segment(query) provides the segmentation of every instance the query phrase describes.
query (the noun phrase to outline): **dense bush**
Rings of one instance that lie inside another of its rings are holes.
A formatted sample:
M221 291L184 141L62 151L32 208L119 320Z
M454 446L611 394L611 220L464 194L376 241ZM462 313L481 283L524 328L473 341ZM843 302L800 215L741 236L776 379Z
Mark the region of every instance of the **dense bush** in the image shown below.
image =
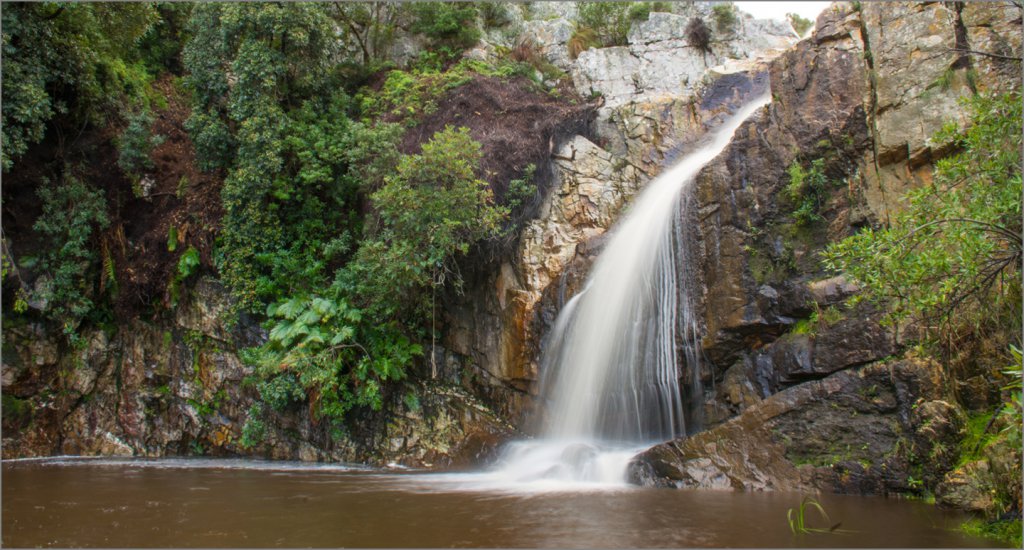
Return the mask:
M478 11L477 6L470 2L417 2L410 5L414 20L410 28L414 32L421 33L431 39L431 49L439 51L447 58L454 58L463 50L477 44L482 34L476 22Z
M634 23L646 20L652 11L669 11L670 6L665 2L578 2L579 21L576 32L577 37L577 49L591 41L584 39L590 32L597 36L597 41L602 47L626 45L628 41L628 33Z
M431 307L429 299L434 288L446 283L458 286L462 280L452 260L459 254L465 254L475 241L497 235L502 221L508 214L505 208L493 205L492 195L487 183L477 178L475 172L480 160L480 145L471 139L466 128L454 129L450 127L437 133L422 148L422 154L403 156L394 174L385 178L385 184L371 198L379 220L362 244L350 269L351 280L364 304L385 318L421 320Z
M333 37L335 18L352 15L321 4L220 4L196 6L190 25L193 38L183 52L196 107L189 125L199 156L207 167L226 170L222 197L225 209L216 262L222 277L242 305L252 311L267 311L269 342L246 352L246 360L256 366L261 405L251 411L245 443L256 444L273 412L303 400L318 417L340 422L352 407L379 408L387 385L403 378L412 359L423 352L415 341L424 336L436 287L460 283L454 260L475 242L497 233L507 212L493 205L488 185L474 175L480 161L480 147L464 129L438 132L417 155L399 156L395 150L402 126L375 122L382 116L400 120L427 112L441 92L469 80L472 72L507 76L523 70L521 64L463 61L442 72L436 64L409 71L390 71L379 93L360 95L353 102L342 90L332 62L342 55ZM416 29L440 43L463 48L473 37L465 25L477 13L472 5L447 4L429 13L424 6L412 6ZM236 80L228 85L226 67Z
M1020 269L1021 259L1021 94L1015 92L996 96L979 96L963 100L972 114L970 128L961 133L950 123L932 140L952 147L959 152L937 162L932 183L907 194L905 208L894 215L888 226L869 228L829 248L825 254L826 266L849 275L863 287L864 296L889 308L891 321L909 318L925 321L925 326L943 323L956 314L959 322L965 322L970 303L978 304L973 315L992 316L1005 309L1014 313L1006 318L1019 328L1021 300Z
M5 3L2 15L3 88L2 93L2 169L7 172L29 146L42 140L48 120L60 113L62 124L79 128L84 123L101 123L118 114L128 106L141 101L148 85L148 75L140 59L141 51L135 44L151 27L159 16L152 4L72 3Z
M49 242L61 244L44 250L40 267L44 283L36 291L34 298L46 304L45 310L50 317L60 322L65 333L73 340L79 322L92 309L94 293L93 281L88 275L97 259L93 239L96 230L107 227L106 203L101 193L91 189L82 181L67 173L61 182L44 185L37 190L42 203L42 212L33 227Z
M793 216L797 226L807 226L822 220L820 211L828 197L828 192L831 185L829 180L825 173L825 159L819 158L811 162L809 167L805 169L799 162L794 162L788 167L789 181L784 192L794 206Z
M351 306L334 286L323 296L290 299L269 306L266 314L273 322L268 341L262 346L244 351L243 358L249 363L257 366L257 374L263 380L257 385L262 401L273 410L282 411L291 404L307 399L316 418L325 418L340 425L351 408L358 406L380 409L383 397L382 388L386 383L405 378L405 370L413 357L422 354L421 347L411 342L392 324L378 324L375 319L364 318L363 311ZM250 412L250 422L256 423L249 438L254 445L257 441L256 427L262 428L265 410L260 407Z
M118 151L118 166L134 179L138 179L144 171L152 168L153 164L150 155L152 148L163 142L163 136L153 135L151 131L153 120L152 114L148 110L141 109L127 115L127 125L119 137L115 140Z
M731 3L715 4L712 8L712 15L715 21L716 30L721 33L730 33L735 32L739 20L735 6Z
M245 307L257 309L265 302L327 284L326 266L332 259L325 251L344 252L328 244L335 239L345 240L353 227L348 210L357 192L358 182L348 174L352 124L346 114L347 98L338 90L329 67L338 47L326 4L205 4L194 8L189 28L193 36L184 49L184 63L191 72L187 82L193 91L195 107L188 124L202 167L227 169L222 195L225 210L217 264L223 278ZM229 87L227 80L228 69L238 81Z

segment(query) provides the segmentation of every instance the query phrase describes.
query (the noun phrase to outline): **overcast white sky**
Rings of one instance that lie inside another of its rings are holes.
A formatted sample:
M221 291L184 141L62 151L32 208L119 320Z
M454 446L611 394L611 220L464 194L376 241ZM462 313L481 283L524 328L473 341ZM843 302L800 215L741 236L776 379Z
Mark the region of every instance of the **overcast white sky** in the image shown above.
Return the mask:
M763 1L738 1L733 3L741 10L752 15L756 18L772 18L784 20L787 13L796 13L814 22L817 17L830 3L821 1Z

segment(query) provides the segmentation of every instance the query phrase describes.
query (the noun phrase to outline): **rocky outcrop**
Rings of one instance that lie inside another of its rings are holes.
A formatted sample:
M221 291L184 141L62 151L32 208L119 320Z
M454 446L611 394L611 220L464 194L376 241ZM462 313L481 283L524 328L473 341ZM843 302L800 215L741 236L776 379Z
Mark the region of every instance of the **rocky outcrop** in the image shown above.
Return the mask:
M825 378L791 387L750 406L741 415L688 439L663 443L637 456L630 465L630 479L635 483L649 486L751 490L819 490L862 493L880 493L909 490L913 484L914 465L936 454L936 449L954 447L963 425L962 412L942 400L944 382L939 365L931 362L909 359L867 365L835 373Z
M954 468L947 468L948 472L938 482L935 489L936 502L942 506L983 513L990 518L1004 514L1020 513L1022 509L1021 456L1022 452L1019 436L1019 425L1011 425L1006 419L997 416L985 428L987 433L991 429L991 436L983 435L982 440L974 443L973 447L961 445L963 455Z
M95 329L82 333L82 346L70 350L39 325L5 326L2 373L4 404L3 458L61 454L117 456L252 455L271 458L312 461L323 460L438 467L465 465L486 458L512 429L461 387L440 383L421 383L418 402L411 406L395 394L380 414L366 413L344 434L311 417L309 409L299 407L267 418L264 442L252 449L241 446L242 431L257 393L248 380L254 372L239 357L239 349L257 344L266 337L262 330L244 319L231 329L227 323L231 302L227 292L214 279L201 279L172 319L161 322L134 321L110 331Z
M748 59L769 59L793 43L795 36L788 24L738 17L734 27L720 31L712 38L709 52L690 42L686 30L692 18L711 19L710 10L701 6L693 6L686 15L660 12L652 12L646 21L639 22L631 28L627 46L589 49L581 53L571 69L574 84L581 95L601 94L608 108L667 95L682 97L690 96L701 85L708 70L729 60Z
M629 68L602 61L609 72L591 71L588 63L626 52L636 63L645 84L617 94L606 94L588 133L554 141L550 168L538 170L538 179L548 191L534 217L524 222L513 253L501 260L493 273L480 274L464 298L454 298L446 311L447 332L440 355L461 366L463 384L486 397L496 409L518 425L532 406L532 396L538 391L539 357L543 338L564 302L578 290L592 261L603 244L603 236L635 194L673 160L696 147L700 139L727 114L766 90L769 80L762 61L779 52L763 50L789 44L793 38L790 27L740 17L737 28L746 30L721 37L714 47L717 53L705 55L683 43L681 26L694 16L710 17L710 6L674 5L675 13L652 12L646 21L633 25L629 47L588 49L576 60L569 59L565 44L571 35L575 7L557 3L532 6L521 38L531 40L552 63L570 70L578 91L589 95L591 78L633 82L640 73L622 73ZM674 79L684 67L690 83L682 88Z
M990 463L955 468L965 423L963 412L939 366L900 356L901 349L891 330L880 326L880 315L863 305L850 309L842 304L858 289L841 278L827 278L817 257L824 246L886 217L906 190L929 181L933 163L948 152L930 137L952 117L964 122L957 98L976 90L1001 90L1014 84L991 77L1020 55L1020 9L1001 5L981 10L956 3L864 3L836 3L819 17L816 32L770 63L772 105L738 131L731 146L698 176L705 338L703 344L707 358L705 416L710 429L694 437L660 445L637 457L631 470L634 481L646 485L746 489L806 488L859 493L913 492L938 487L939 500L963 508L984 508ZM808 223L793 219L794 199L784 192L791 166L807 167L817 159L833 187L817 212L823 221ZM969 54L971 35L999 52L996 57ZM985 387L973 391L984 402Z
M787 167L827 155L834 157L829 168L839 190L843 180L857 178L855 159L871 145L862 102L869 88L856 21L839 11L833 17L819 23L819 28L831 29L828 42L817 37L803 41L770 64L773 99L765 115L740 128L729 148L698 176L696 194L700 216L701 254L705 287L704 305L706 325L705 350L715 364L729 366L743 350L764 346L789 328L793 314L809 305L795 301L808 295L790 290L805 284L790 277L820 271L813 252L828 236L816 228L797 227L788 216L789 206L780 195L788 180ZM829 203L821 216L828 218L839 209L840 204ZM845 227L829 228L842 236L849 231L848 219Z
M940 2L928 3L864 3L861 21L873 94L867 103L874 140L873 150L865 158L864 165L875 169L866 171L865 198L873 213L883 220L891 210L899 208L898 199L908 190L930 182L932 163L945 154L944 144L932 143L931 138L946 122L965 123L958 99L977 91L1001 89L1019 80L1021 48L1021 9L1009 3Z

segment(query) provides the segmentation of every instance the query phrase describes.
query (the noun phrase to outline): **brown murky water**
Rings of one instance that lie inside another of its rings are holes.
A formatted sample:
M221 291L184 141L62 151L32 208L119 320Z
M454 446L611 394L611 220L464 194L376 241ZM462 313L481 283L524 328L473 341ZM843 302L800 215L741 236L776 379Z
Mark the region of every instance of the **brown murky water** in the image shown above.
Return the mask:
M337 467L243 461L181 460L82 460L4 461L2 472L2 546L7 547L491 547L966 547L992 546L990 541L968 537L952 530L964 518L916 501L822 495L820 500L834 521L842 521L843 533L792 535L786 520L787 509L798 505L802 495L775 493L750 494L625 488L592 491L520 492L513 488L483 488L476 476L384 472Z

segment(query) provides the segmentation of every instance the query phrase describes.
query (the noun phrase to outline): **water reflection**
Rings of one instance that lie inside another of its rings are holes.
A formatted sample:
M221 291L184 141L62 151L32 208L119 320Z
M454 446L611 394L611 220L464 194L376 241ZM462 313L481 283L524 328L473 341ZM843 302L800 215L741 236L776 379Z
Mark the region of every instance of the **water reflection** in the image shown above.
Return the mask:
M348 468L238 461L217 468L218 460L193 469L179 461L62 461L3 463L2 542L3 546L158 547L342 547L587 547L858 546L895 547L984 546L989 542L966 537L950 530L962 518L921 503L873 498L821 496L824 506L852 534L792 536L785 521L786 509L798 505L801 495L774 493L749 494L623 488L605 491L516 492L510 486L501 491L480 490L471 476L382 472Z

